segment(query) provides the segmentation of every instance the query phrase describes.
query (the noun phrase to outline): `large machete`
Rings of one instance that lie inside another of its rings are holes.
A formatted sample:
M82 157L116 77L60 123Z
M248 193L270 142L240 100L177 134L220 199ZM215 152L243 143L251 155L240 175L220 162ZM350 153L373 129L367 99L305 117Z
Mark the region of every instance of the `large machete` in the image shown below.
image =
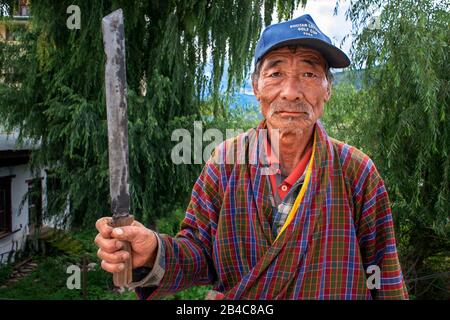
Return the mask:
M104 47L106 56L105 73L106 100L107 110L108 138L110 190L111 201L112 217L111 225L115 227L131 225L134 219L130 212L128 150L127 104L126 97L127 90L126 79L125 48L124 20L122 10L118 9L102 19L102 28ZM124 270L118 273L113 274L114 284L119 287L127 286L132 280L131 245L126 241L124 250L130 254L130 259L126 260Z

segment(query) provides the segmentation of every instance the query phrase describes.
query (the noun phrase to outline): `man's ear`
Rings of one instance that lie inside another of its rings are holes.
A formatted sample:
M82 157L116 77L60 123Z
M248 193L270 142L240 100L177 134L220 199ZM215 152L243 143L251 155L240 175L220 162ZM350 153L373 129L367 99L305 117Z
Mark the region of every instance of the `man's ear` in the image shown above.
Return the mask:
M260 98L258 87L257 81L252 81L252 85L254 94L257 100L258 100L259 102Z
M324 101L327 102L328 102L331 97L332 89L332 82L329 80L327 80L328 84L327 85L326 93Z

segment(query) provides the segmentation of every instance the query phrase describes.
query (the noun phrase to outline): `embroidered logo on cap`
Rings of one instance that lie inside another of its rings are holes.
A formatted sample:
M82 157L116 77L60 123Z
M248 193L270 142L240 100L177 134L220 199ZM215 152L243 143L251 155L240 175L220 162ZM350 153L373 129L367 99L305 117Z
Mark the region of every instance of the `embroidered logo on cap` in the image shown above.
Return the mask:
M294 24L290 25L291 30L292 29L295 28L299 31L303 32L305 34L303 35L312 36L319 34L315 26L309 23L297 23L299 24Z

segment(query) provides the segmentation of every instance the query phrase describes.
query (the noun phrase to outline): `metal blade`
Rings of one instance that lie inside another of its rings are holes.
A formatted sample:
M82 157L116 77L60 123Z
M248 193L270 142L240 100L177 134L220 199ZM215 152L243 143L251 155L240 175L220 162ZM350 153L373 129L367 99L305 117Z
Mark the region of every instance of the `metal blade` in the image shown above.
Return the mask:
M128 217L130 209L129 192L128 140L127 109L126 92L127 94L126 77L125 50L125 38L123 13L120 8L102 19L102 29L105 53L107 58L105 68L105 79L107 112L108 134L110 186L111 203L111 207L113 215L113 223L124 218Z

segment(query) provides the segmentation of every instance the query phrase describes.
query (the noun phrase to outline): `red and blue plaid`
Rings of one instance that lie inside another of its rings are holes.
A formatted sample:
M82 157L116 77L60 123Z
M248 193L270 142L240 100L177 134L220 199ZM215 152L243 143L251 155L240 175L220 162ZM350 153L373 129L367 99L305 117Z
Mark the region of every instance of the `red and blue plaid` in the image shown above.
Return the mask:
M316 141L311 177L306 186L306 192L293 220L277 239L268 218L272 211L269 182L264 173L264 166L258 161L260 148L253 142L264 124L219 145L212 158L208 161L193 188L192 196L179 232L176 237L161 235L164 251L165 275L157 288L136 288L140 298L156 299L194 285L212 284L214 290L224 293L224 299L407 299L408 295L398 259L391 211L388 197L383 181L370 158L355 148L328 137L319 121L315 128ZM380 271L380 288L369 290L367 283L369 266L378 266ZM237 159L243 156L248 162L229 164L225 160L231 152Z

